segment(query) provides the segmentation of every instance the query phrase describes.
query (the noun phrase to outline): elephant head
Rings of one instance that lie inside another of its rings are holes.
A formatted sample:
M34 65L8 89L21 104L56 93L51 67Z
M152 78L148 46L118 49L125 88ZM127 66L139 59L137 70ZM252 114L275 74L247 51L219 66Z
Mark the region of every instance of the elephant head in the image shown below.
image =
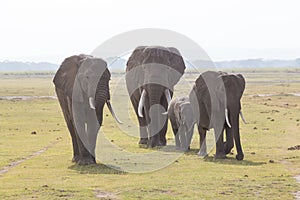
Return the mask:
M110 111L117 122L121 123L115 114L114 110L112 108L110 101L109 82L111 75L107 67L107 63L103 60L99 58L87 57L83 60L81 62L74 85L73 97L73 101L81 102L88 101L90 108L96 110L96 113L100 126L102 122L102 117L103 107L105 103L106 103Z
M171 122L172 127L175 138L176 146L184 149L185 150L189 148L191 141L193 133L195 121L193 114L192 106L191 105L188 97L182 97L180 98L176 98L172 100L168 111L168 115Z
M184 72L185 66L182 58L178 50L174 48L154 47L148 47L143 50L143 59L141 63L143 74L139 82L142 87L142 97L148 97L149 102L150 106L157 104L160 104L161 99L164 98L167 100L168 105L169 105L175 84L177 83ZM142 118L142 109L144 105L144 98L140 98L139 114Z
M128 91L131 97L132 102L138 116L138 118L145 118L146 122L142 125L153 123L155 127L159 127L166 126L166 123L161 123L161 113L157 110L148 117L150 108L155 105L160 105L167 109L172 97L174 86L179 80L184 73L185 67L183 59L178 50L172 47L168 48L159 46L140 46L135 49L127 62L126 77L126 82ZM155 135L157 131L153 131L150 135ZM151 133L151 126L150 131Z

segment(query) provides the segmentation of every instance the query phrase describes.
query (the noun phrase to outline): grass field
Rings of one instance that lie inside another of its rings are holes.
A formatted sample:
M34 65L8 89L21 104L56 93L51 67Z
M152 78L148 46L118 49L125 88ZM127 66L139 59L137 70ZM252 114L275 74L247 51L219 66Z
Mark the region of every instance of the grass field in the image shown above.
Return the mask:
M206 159L201 159L196 155L199 148L198 135L195 130L191 151L187 152L169 165L157 171L145 173L128 173L115 170L105 166L99 159L97 165L85 166L79 166L71 162L72 154L71 141L57 100L48 98L23 100L0 100L0 199L157 199L295 199L296 192L300 190L300 185L296 180L295 176L300 175L300 150L288 150L289 147L300 145L300 97L295 95L300 93L300 74L299 69L287 70L283 69L273 70L242 70L234 69L235 72L242 71L247 81L246 89L242 101L243 112L248 124L241 123L241 139L245 155L244 161L235 161L236 151L225 160L213 160L214 148ZM0 74L0 96L55 96L51 72L47 75L30 75ZM138 139L122 133L105 107L103 127L101 131L109 140L128 151L133 152L151 152L156 150L138 148ZM114 75L111 82L112 98L115 108L121 115L125 112L122 101L128 103L125 90L117 92L118 88L125 85L116 83L122 75ZM176 88L176 94L180 96L190 90L190 85L198 74L187 74ZM174 140L170 128L167 136L170 143ZM123 99L114 99L116 93ZM137 124L130 111L133 123Z

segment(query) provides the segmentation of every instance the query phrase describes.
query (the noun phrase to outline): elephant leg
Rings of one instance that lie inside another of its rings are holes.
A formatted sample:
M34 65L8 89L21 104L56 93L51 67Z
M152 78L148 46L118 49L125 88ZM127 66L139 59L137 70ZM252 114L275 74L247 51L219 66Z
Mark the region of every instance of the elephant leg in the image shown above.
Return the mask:
M175 136L175 142L176 148L180 148L181 145L179 137L180 134L178 132L178 128Z
M168 120L166 119L165 123L162 129L159 133L160 139L160 143L163 147L164 146L167 144L166 137L167 130L168 124Z
M199 157L200 156L206 157L208 154L207 155L206 139L206 130L204 128L199 125L198 126L198 130L200 138L200 149L198 153Z
M179 132L178 132L181 145L181 149L184 150L188 149L187 148L186 132L186 129L184 125L181 125L179 128Z
M95 163L95 159L92 157L90 151L89 153L90 147L87 131L87 123L86 125L87 119L87 115L86 108L88 104L77 103L73 103L74 108L72 109L77 112L73 112L75 126L77 135L77 140L79 151L79 159L77 163L80 165L84 165L93 164Z
M236 146L237 153L236 158L238 160L243 160L244 156L244 153L243 153L241 144L240 139L240 134L238 129L235 133L234 137Z
M139 143L140 145L144 145L148 144L148 136L147 127L146 114L147 113L143 112L144 117L139 117L138 112L138 108L139 100L134 96L138 95L134 93L130 98L134 109L138 119L139 124L140 138Z
M194 131L194 126L190 127L186 127L187 132L186 130L187 145L187 149L190 149L190 147ZM187 129L191 128L190 129L190 130Z
M226 133L226 142L224 142L224 146L225 154L229 154L231 151L234 145L233 142L233 135L232 128L230 128L227 126L225 127Z
M223 159L226 158L224 147L224 138L223 136L224 126L222 126L218 125L215 129L214 127L215 136L216 146L216 151L215 158L219 159Z
M178 128L176 124L175 119L174 119L171 117L170 116L171 125L175 139L175 143L176 147L180 147L180 143L179 139Z
M238 112L231 118L232 120L232 130L235 143L237 152L236 159L239 160L243 160L244 156L242 149L240 138L239 125L239 114Z
M100 128L100 125L94 110L93 110L89 108L87 115L87 129L88 141L90 146L89 147L89 151L93 160L95 161L95 150L97 138L98 132ZM100 122L102 125L102 117L100 117Z
M180 147L180 143L178 130L177 126L176 128L172 126L173 132L174 134L176 147Z
M70 98L65 95L61 89L57 88L55 88L56 92L61 108L62 109L64 118L71 136L73 149L73 155L72 162L77 162L79 159L79 152L77 140L77 137L73 121L72 108L72 104Z

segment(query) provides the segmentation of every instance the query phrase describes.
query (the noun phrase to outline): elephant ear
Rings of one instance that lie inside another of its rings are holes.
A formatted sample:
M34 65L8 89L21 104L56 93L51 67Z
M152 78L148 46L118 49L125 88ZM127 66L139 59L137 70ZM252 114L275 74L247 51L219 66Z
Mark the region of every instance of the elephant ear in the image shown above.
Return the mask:
M138 46L133 52L129 58L126 65L126 83L128 91L130 95L138 88L143 84L144 80L144 73L142 69L142 63L144 59L144 55L143 52L146 47L147 46Z
M223 78L224 85L226 89L226 94L232 96L230 97L235 97L238 99L240 99L242 97L245 87L245 81L244 77L240 74L237 75L233 74L225 74L227 75L222 75L222 80Z
M174 71L171 75L169 80L172 85L173 86L177 84L181 77L183 75L186 68L184 61L178 49L177 49L173 47L168 47L168 49L170 52L169 62L169 66L173 69L174 69Z
M126 65L127 66L126 68L126 72L127 72L136 67L142 64L142 63L144 59L144 57L143 52L146 47L147 46L139 46L135 48L135 49L129 58Z
M62 89L65 94L71 98L72 98L73 89L75 78L79 68L82 61L82 60L86 58L86 55L75 55L65 59L60 66L54 77L53 82L55 86L56 87Z
M110 79L110 74L108 70L107 69L107 64L103 59L99 58L91 57L87 57L89 58L84 59L78 71L74 84L73 94L73 98L74 100L79 102L83 102L84 100L83 94L85 93L86 94L90 97L94 97L96 93L96 88L99 83L104 84L108 84L108 83Z
M238 77L238 81L240 84L239 85L241 86L240 89L242 91L242 95L245 89L245 85L246 85L245 79L242 74L237 74L236 76Z

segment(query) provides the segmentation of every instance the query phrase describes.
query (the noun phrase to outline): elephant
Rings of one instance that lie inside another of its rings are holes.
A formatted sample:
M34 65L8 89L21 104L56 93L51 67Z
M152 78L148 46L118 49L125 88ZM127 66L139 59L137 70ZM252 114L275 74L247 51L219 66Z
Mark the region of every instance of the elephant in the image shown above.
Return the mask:
M162 115L168 108L173 94L174 87L178 82L184 73L186 67L183 59L179 51L173 47L151 46L137 46L127 61L126 74L126 85L129 96L139 123L140 138L139 143L141 146L145 146L152 148L156 146L166 146L166 136L168 122L167 117L168 116Z
M176 147L180 149L185 150L189 149L194 130L195 119L194 118L191 103L190 105L189 98L187 97L179 97L181 98L176 98L171 100L170 105L168 112L168 116L170 120L173 131L175 137Z
M213 127L214 129L216 145L216 151L215 158L226 158L226 154L230 153L235 143L237 152L236 159L239 160L243 160L244 156L241 145L239 127L239 113L241 116L243 121L246 123L241 111L241 103L240 101L245 88L245 78L240 74L229 74L224 72L206 71L197 78L193 87L189 95L190 100L196 121L200 138L200 149L198 155L201 156L207 156L206 143L206 131ZM223 137L224 128L226 131L226 142L223 141Z
M102 125L103 113L103 108L106 103L110 111L115 119L120 122L115 114L110 102L109 81L111 76L106 63L104 60L87 55L80 54L68 57L63 61L55 75L53 81L58 99L69 131L72 139L73 151L73 157L72 161L80 165L95 164L95 150L97 135L101 125Z

